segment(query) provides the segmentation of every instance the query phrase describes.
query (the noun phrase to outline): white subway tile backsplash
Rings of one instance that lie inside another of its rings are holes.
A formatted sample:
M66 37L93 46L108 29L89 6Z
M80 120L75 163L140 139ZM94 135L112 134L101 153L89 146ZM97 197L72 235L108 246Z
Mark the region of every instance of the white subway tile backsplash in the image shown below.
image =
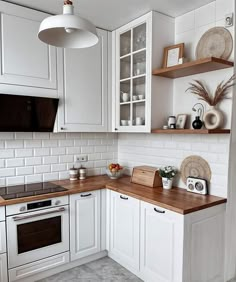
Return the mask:
M45 173L47 174L43 174L43 182L50 181L59 180L59 173Z
M0 168L4 168L5 166L5 160L0 159Z
M19 139L24 140L29 139L33 139L33 133L31 132L16 132L15 135L15 139Z
M80 154L81 152L81 147L68 147L70 148L66 148L66 154Z
M94 147L92 146L84 146L86 147L81 147L81 153L84 154L93 153L94 151Z
M31 149L19 149L15 150L15 156L18 157L32 157L33 155L33 150Z
M38 149L34 149L34 156L38 157L41 156L46 156L50 155L50 148L36 148Z
M58 147L58 140L43 140L42 143L42 147L50 147L48 148L53 147Z
M42 141L40 140L25 140L24 143L25 148L35 148L42 147Z
M25 158L25 165L28 166L41 165L42 163L42 158L40 157L34 157L30 158Z
M17 159L13 158L15 159L7 159L6 162L6 166L7 168L14 167L20 167L25 165L25 160L23 159Z
M56 172L65 171L67 167L66 164L53 164L55 165L51 165L51 170L52 172Z
M214 137L207 135L202 136L172 135L171 139L169 135L152 135L140 134L138 140L134 134L124 134L119 134L118 145L118 162L126 167L125 171L130 174L134 166L147 164L157 167L168 165L173 165L180 169L181 164L184 159L185 158L192 155L197 155L203 157L210 165L212 172L213 179L211 187L211 193L220 196L227 196L227 177L224 176L227 174L228 154L223 152L228 152L229 144L229 136L225 136L221 138L217 136ZM186 186L176 177L176 185L184 188ZM148 143L149 140L151 145L150 147L144 146L144 144ZM221 186L221 189L214 189L215 185ZM102 153L102 158L104 161L104 157Z
M34 168L34 172L35 174L50 173L51 171L51 166L49 165L38 165L40 166L35 166Z
M31 183L35 183L44 181L43 180L43 175L41 174L35 174L33 175L29 175L25 176L25 182L26 184Z
M68 179L69 177L69 172L67 171L63 171L65 172L59 172L59 180Z
M74 146L74 140L70 140L66 139L68 140L59 140L59 147L70 147Z
M3 168L5 169L0 169L0 177L4 177L15 176L15 169L13 168Z
M75 146L79 147L80 146L87 146L88 144L88 140L84 139L80 139L82 140L79 139L77 140L75 140L75 144L74 142Z
M8 177L6 181L6 185L8 186L17 185L23 184L25 183L25 179L24 176L19 176L15 177Z
M59 162L59 157L57 156L46 156L48 157L43 157L43 164L54 164Z
M14 139L14 133L10 132L0 132L0 140L5 140Z
M50 138L50 134L48 133L40 132L37 132L33 133L33 139L38 139L42 140L49 139Z
M66 137L66 133L50 133L50 139L57 139L58 140L67 138Z
M31 166L28 167L16 168L16 174L17 176L22 175L31 175L35 172L34 171L33 167L29 167Z
M14 156L14 150L12 149L1 149L0 152L0 158L4 159L9 158L13 158Z
M65 155L66 153L66 148L51 148L51 155Z
M21 140L8 140L6 141L5 142L5 148L9 149L16 148L23 148L24 146L24 142Z
M70 162L70 163L74 161L74 155L62 155L64 156L59 156L59 163L66 163Z

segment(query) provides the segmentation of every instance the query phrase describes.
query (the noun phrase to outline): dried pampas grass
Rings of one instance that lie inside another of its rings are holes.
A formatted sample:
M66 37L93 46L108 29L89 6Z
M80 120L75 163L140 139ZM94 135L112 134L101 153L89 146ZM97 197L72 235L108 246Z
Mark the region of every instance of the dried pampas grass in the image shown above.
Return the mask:
M236 75L233 75L229 80L225 82L223 81L218 85L213 96L211 96L211 95L206 87L202 82L198 80L194 80L195 83L190 83L190 87L185 92L189 91L193 94L198 96L200 101L201 100L202 100L209 104L210 106L214 106L221 102L221 101L225 99L229 99L230 98L226 96L229 94L229 89L235 85L234 80L236 79Z

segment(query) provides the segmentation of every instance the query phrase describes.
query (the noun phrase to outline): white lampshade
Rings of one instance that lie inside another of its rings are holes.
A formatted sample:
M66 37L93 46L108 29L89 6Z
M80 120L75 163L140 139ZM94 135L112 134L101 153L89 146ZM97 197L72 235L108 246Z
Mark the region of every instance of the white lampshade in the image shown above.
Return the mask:
M64 5L63 14L61 15L52 16L47 18L41 23L38 35L38 38L45 43L58 47L69 48L85 48L90 47L94 45L98 42L98 38L95 26L89 21L73 14L73 5Z

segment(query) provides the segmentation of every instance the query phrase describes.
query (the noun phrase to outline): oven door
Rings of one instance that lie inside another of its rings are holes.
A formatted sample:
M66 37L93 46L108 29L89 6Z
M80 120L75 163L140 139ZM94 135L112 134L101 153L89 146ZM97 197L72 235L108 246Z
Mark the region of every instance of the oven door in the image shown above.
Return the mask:
M53 208L11 216L7 217L7 230L8 252L8 267L12 268L38 260L58 254L69 250L69 231L68 206L62 206Z

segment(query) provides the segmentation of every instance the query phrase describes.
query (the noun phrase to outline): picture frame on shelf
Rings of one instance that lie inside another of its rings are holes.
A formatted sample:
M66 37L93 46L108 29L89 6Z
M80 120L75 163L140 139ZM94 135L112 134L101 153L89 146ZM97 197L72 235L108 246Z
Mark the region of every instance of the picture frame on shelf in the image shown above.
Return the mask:
M187 121L187 114L178 114L177 117L176 124L176 128L179 129L184 129Z
M165 68L177 65L179 64L179 60L184 57L184 43L179 43L181 44L178 44L170 46L164 48L163 69L164 68Z

